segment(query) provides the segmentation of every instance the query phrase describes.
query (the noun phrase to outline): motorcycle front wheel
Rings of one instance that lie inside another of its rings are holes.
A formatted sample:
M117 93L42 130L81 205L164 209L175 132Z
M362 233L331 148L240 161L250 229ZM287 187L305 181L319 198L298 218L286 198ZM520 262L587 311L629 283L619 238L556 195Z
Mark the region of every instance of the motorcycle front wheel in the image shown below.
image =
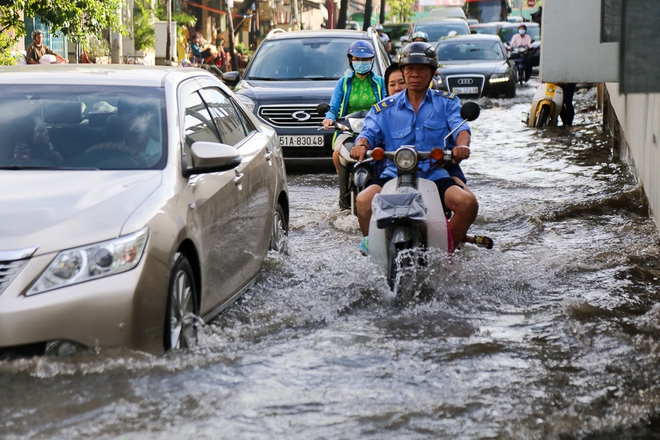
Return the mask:
M390 242L388 256L388 270L387 281L390 288L395 294L395 302L398 304L409 302L415 295L416 271L417 265L422 263L421 247L414 244L415 239L404 243L394 243Z
M339 182L339 206L341 210L351 209L351 193L350 188L351 184L350 179L351 175L349 170L343 166L339 166L338 172Z
M550 119L550 110L548 106L547 105L543 105L537 115L537 117L535 121L535 127L537 128L541 128L545 126L549 125Z

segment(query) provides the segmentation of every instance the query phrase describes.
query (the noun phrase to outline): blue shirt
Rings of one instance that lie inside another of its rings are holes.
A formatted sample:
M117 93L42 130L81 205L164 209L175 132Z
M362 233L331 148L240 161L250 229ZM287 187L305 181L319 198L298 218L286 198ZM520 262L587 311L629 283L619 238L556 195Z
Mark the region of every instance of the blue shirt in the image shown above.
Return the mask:
M385 144L385 151L394 151L404 145L412 145L419 151L429 151L436 147L444 148L444 139L449 133L453 129L463 122L460 114L461 104L459 99L453 94L442 91L428 89L416 115L405 90L374 105L367 115L363 129L356 141L362 138L367 139L371 147ZM419 177L434 180L450 177L449 173L441 166L430 166L430 160L419 163ZM389 161L380 178L393 178L397 176L397 169L393 162ZM448 148L453 149L456 145L456 138L460 132L470 130L466 122L448 140Z

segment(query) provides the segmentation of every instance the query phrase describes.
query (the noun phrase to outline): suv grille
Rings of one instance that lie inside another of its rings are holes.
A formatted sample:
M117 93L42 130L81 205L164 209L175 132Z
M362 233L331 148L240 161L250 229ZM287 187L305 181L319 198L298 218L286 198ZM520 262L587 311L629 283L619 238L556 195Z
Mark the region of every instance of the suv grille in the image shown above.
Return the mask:
M16 260L14 261L0 261L0 295L5 290L22 268L26 264L28 260Z
M291 128L318 128L323 120L325 115L319 115L316 111L316 105L312 104L293 104L289 105L264 105L258 108L258 114L261 118L274 127Z
M465 75L451 75L446 77L448 86L450 92L456 92L461 97L479 98L483 91L485 75L473 75L467 74ZM476 93L472 92L467 93L464 91L470 88L476 88Z

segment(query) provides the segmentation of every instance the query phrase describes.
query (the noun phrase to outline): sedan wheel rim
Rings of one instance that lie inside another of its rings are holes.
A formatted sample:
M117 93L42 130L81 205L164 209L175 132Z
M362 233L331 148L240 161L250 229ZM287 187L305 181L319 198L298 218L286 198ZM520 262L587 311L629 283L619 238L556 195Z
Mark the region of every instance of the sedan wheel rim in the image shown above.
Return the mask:
M171 322L170 326L171 330L171 348L175 349L180 348L189 348L194 344L195 336L195 320L191 285L189 277L185 271L179 271L176 275L172 295L170 310Z
M284 221L280 213L281 212L276 211L273 218L272 239L272 247L274 251L281 252L284 250L286 239L286 231L284 227Z

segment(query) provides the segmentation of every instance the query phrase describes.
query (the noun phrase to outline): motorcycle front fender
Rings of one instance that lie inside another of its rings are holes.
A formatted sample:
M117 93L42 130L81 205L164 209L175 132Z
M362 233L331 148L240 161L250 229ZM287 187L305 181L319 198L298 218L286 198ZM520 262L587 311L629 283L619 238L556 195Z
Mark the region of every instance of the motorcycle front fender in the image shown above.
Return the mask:
M395 226L390 239L392 243L399 244L408 242L412 240L414 236L414 232L410 226Z

